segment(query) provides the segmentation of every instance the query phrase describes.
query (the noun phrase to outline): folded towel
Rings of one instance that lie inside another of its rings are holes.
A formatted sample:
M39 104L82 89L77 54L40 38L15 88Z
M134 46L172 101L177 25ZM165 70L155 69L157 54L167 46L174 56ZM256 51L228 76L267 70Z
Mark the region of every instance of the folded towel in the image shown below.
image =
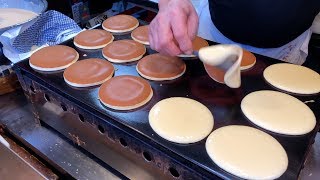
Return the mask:
M14 63L18 62L29 57L35 50L41 47L54 45L59 44L73 37L81 31L81 28L76 24L74 20L63 14L59 12L51 10L44 13L37 18L32 25L28 24L8 31L4 33L0 36L0 41L3 45L3 51L5 56ZM22 27L24 26L29 26L27 27Z

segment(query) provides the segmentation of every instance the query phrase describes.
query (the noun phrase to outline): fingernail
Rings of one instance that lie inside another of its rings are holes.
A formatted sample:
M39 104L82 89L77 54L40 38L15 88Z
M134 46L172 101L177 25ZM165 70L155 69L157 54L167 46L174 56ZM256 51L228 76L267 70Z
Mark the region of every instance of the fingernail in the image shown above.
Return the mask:
M187 51L184 53L188 55L192 54L192 51L191 50Z

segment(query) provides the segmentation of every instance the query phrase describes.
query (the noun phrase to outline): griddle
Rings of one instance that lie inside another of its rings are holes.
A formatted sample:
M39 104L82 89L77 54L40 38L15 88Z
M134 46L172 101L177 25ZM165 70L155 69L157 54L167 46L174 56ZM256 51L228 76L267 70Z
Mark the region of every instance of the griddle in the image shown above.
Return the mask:
M243 114L240 108L240 104L243 97L252 92L260 90L273 90L280 91L267 83L263 77L263 70L271 64L279 63L281 61L259 55L256 55L257 61L254 67L249 70L242 72L242 84L240 88L233 89L213 81L206 73L200 59L184 59L187 66L186 72L181 78L171 81L165 81L159 82L149 81L154 91L154 95L150 102L140 108L129 111L116 111L103 106L98 99L98 87L88 88L75 88L66 84L63 79L62 72L47 74L34 71L29 65L27 60L20 62L14 66L26 95L33 105L36 120L48 125L76 143L80 146L103 160L103 145L116 146L127 154L137 154L145 159L146 166L157 169L168 177L180 179L213 179L217 178L228 179L240 179L218 167L208 156L205 149L205 139L199 142L187 145L172 143L160 137L153 131L148 122L148 114L153 105L163 99L171 97L187 97L199 101L209 108L214 117L214 130L227 125L244 125L254 127L268 133L278 140L287 152L289 163L288 169L279 179L297 179L302 168L308 152L319 129L320 109L320 100L319 95L308 96L292 95L303 101L315 100L312 102L306 103L316 115L317 123L313 131L305 135L299 136L289 136L273 133L258 127L251 123ZM116 70L114 76L127 75L139 76L136 70L137 62L124 64L113 64ZM76 48L71 40L64 44L74 48L80 53L80 59L91 58L103 58L100 50L84 50ZM60 113L50 113L46 107L47 103L55 105ZM131 39L130 35L116 35L114 39ZM148 47L146 55L155 52ZM119 142L120 146L109 143L113 141Z

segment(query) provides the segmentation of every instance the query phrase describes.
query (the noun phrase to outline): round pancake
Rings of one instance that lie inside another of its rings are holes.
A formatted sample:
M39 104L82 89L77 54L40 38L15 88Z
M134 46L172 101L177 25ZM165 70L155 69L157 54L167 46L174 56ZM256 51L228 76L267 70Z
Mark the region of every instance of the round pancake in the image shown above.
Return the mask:
M105 47L103 48L102 53L105 58L111 62L118 63L124 63L129 62L136 61L142 58L143 55L145 54L146 50L145 46L133 40L119 40L113 42L109 44Z
M29 65L34 69L41 71L56 71L64 69L68 67L77 61L79 57L79 55L77 51L70 47L62 45L55 45L57 46L53 46L45 47L33 53L30 57L29 61Z
M97 49L105 47L108 44L112 42L114 38L112 34L106 31L97 29L91 29L93 30L88 30L80 32L74 39L74 45L77 47L84 49Z
M244 97L241 103L241 109L244 114L250 121L259 126L270 131L282 134L289 135L302 135L307 133L313 130L316 124L316 120L315 116L310 108L302 102L296 98L292 96L280 92L267 90L258 91L251 93Z
M68 67L63 73L64 79L69 85L77 87L86 87L98 85L103 83L112 77L113 73L114 73L114 69L113 65L109 62L108 61L96 58L92 58L90 59L82 60L75 63Z
M149 26L147 25L143 26L141 26L135 29L131 34L132 39L140 43L147 45L149 45L149 39L148 35L149 31Z
M177 78L183 75L186 69L186 66L184 62L180 59L176 57L173 57L162 55L158 53L146 56L139 61L136 67L137 68L137 72L143 77L147 79L157 81L172 80Z
M118 15L107 18L102 24L102 28L107 31L114 33L123 33L131 31L140 25L139 24L138 20L134 17L129 15Z
M320 92L320 75L316 72L308 68L298 65L291 64L287 63L278 63L280 64L275 64L268 67L264 70L263 75L266 81L268 82L275 87L288 92L299 94L316 94Z
M210 134L213 128L214 122L213 116L210 110L205 106L197 101L188 98L178 97L173 97L162 100L152 107L149 113L149 121L150 125L155 132L160 136L165 139L172 142L184 144L193 143L200 141Z
M104 83L102 85L99 90L99 98L102 103L106 106L113 109L120 110L129 110L134 109L140 107L149 102L153 95L152 89L150 85L147 81L142 78L128 75L118 76L110 79Z
M240 68L242 70L246 70L251 68L255 65L256 61L256 58L254 54L244 49L243 50L243 54L241 63Z
M248 179L276 179L282 175L286 170L288 166L288 158L286 152L279 142L267 133L251 127L236 125L232 125L230 126L225 126L212 132L207 139L206 144L206 149L209 156L219 167L232 174L241 178Z
M224 71L221 69L215 66L211 66L204 63L203 62L206 71L211 78L217 82L223 84L225 84L224 79L225 71Z
M193 47L193 51L198 51L203 47L209 46L208 42L204 39L198 36L196 36L192 43ZM177 56L180 57L196 57L195 55L191 54L192 55L181 54Z

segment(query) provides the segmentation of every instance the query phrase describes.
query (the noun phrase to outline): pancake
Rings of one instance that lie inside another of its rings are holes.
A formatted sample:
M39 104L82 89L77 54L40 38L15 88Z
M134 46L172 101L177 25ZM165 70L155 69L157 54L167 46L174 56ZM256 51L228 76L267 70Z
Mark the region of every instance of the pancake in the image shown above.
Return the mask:
M302 135L307 133L313 130L316 124L316 120L315 116L310 108L302 102L296 98L292 96L280 92L267 90L258 91L251 93L244 97L241 103L241 109L244 114L250 121L259 126L270 131L282 134L289 135Z
M210 110L205 106L197 101L188 98L178 97L173 97L162 100L152 107L149 113L149 121L150 125L155 132L160 136L165 139L172 142L184 144L193 143L200 141L210 134L213 128L214 122L213 116Z
M134 17L129 15L117 15L108 18L102 23L102 27L103 29L112 33L123 33L128 32L133 30L140 25L139 24L138 20Z
M193 51L198 51L203 47L209 46L208 42L204 39L198 36L196 36L192 43L193 47ZM181 54L177 56L180 57L196 57L195 55L191 54L192 55Z
M114 38L112 34L106 31L97 29L91 29L93 30L88 30L80 32L74 39L74 45L78 47L78 48L87 49L97 49L105 47L108 44L112 42Z
M64 78L64 79L69 85L77 87L86 87L93 86L101 84L111 78L114 72L114 68L112 64L108 61L96 58L91 58L93 59L88 59L79 61L73 64L66 69L63 74Z
M148 35L149 31L149 26L147 25L143 26L141 26L135 29L131 34L132 39L140 43L147 45L149 45L149 39Z
M34 69L41 71L55 71L62 70L68 67L77 61L79 57L79 55L77 51L70 47L62 45L55 45L57 46L53 46L45 47L33 53L30 57L29 61L29 65Z
M308 68L303 66L286 63L278 63L280 64L275 64L268 67L264 70L263 75L266 81L268 82L275 87L288 92L299 94L316 94L320 92L320 75L316 72Z
M106 106L113 109L118 110L129 110L134 109L140 107L144 105L152 99L153 93L152 89L149 83L145 80L139 77L127 75L119 76L112 78L104 83L102 85L99 90L99 98L102 103Z
M146 49L144 45L133 40L119 40L111 43L107 45L107 46L103 48L102 53L105 58L111 62L118 63L124 63L129 62L136 61L142 58L142 56L146 53Z
M243 53L242 60L240 65L240 69L242 70L246 70L251 68L255 65L256 61L256 58L254 54L244 49L243 48Z
M236 125L231 125L229 126L225 126L214 131L208 136L206 143L206 149L209 156L213 161L213 162L226 171L234 175L244 179L277 179L285 172L288 166L288 158L285 150L277 140L268 134L252 127Z
M147 79L157 81L172 80L177 78L183 75L186 69L186 66L184 62L180 59L176 57L172 57L163 55L156 53L158 54L154 54L146 56L139 61L136 67L139 74L143 77Z
M222 84L226 84L225 83L224 79L225 71L215 66L211 66L204 63L203 62L206 71L211 78L217 82Z

